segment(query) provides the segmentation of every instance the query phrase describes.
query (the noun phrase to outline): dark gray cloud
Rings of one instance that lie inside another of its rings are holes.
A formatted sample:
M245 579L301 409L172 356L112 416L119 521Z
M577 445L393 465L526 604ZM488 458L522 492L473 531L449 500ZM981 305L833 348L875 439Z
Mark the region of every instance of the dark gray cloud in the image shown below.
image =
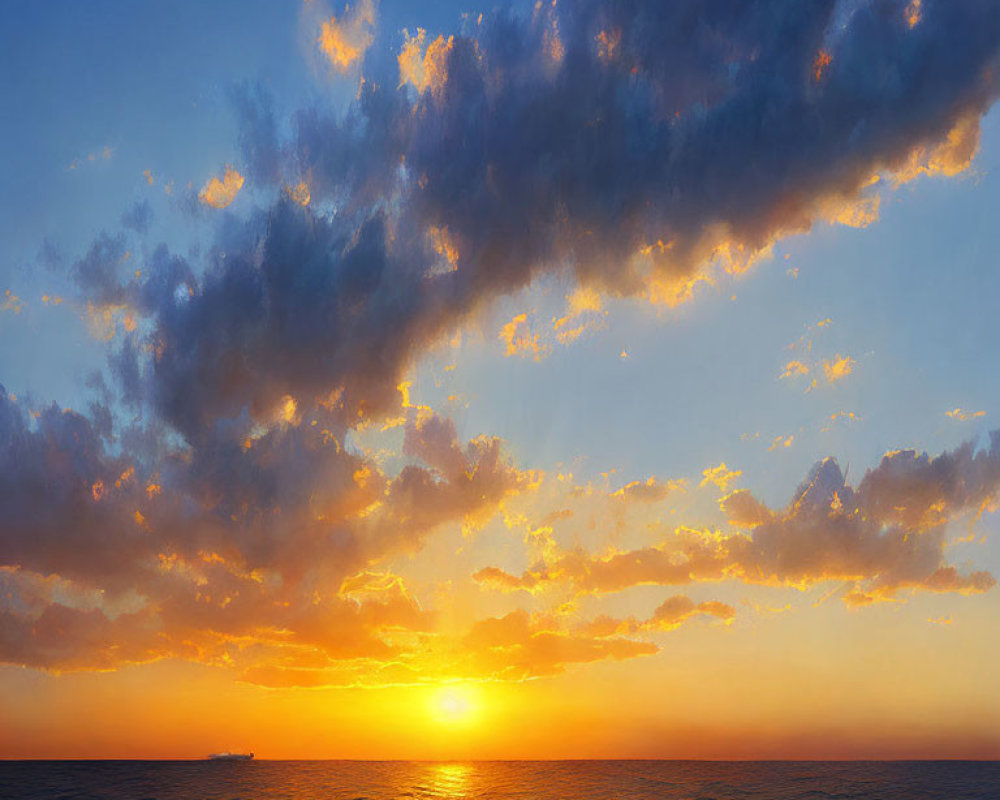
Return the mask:
M802 230L856 201L874 173L905 168L918 147L931 148L958 124L978 119L996 97L1000 11L994 2L925 2L912 28L902 2L832 2L607 3L593 0L551 8L547 4L526 18L499 10L452 38L414 43L421 92L388 72L380 41L370 50L370 74L346 114L314 106L293 115L291 137L282 140L267 93L243 85L235 93L245 170L258 186L307 183L312 200L304 209L286 197L238 227L230 221L187 298L172 284L141 289L157 354L148 373L150 398L168 423L192 440L219 418L266 417L285 394L307 403L339 391L347 419L378 413L394 400L398 376L428 343L493 297L523 287L543 270L570 270L581 280L613 293L647 293L669 301L713 258L728 258L735 270L782 233ZM109 284L115 239L109 239L76 266L79 282L96 303L116 295ZM444 231L457 254L456 270L441 270L431 231Z

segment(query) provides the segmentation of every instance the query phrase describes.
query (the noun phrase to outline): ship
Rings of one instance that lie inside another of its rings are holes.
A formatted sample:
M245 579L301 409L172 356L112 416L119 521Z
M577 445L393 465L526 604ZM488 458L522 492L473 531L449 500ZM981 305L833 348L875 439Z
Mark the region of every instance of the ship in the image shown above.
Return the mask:
M254 757L254 752L244 753L223 752L209 755L207 760L220 761L251 761Z

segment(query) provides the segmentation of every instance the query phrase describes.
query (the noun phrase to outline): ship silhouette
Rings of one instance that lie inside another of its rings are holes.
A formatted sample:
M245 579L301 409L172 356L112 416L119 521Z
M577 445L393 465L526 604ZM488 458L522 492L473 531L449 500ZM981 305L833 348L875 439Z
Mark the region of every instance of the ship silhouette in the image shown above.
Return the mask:
M220 761L251 761L254 757L254 752L244 753L223 752L209 755L207 760Z

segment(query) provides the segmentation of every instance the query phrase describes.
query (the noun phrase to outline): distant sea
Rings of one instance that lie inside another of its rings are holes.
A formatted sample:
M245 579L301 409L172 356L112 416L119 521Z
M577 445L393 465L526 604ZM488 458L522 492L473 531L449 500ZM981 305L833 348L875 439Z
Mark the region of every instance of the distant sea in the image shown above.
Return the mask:
M1000 762L742 762L642 761L475 762L463 763L323 761L257 761L242 763L187 761L0 761L0 798L7 800L270 800L469 798L501 800L820 800L996 800L1000 797Z

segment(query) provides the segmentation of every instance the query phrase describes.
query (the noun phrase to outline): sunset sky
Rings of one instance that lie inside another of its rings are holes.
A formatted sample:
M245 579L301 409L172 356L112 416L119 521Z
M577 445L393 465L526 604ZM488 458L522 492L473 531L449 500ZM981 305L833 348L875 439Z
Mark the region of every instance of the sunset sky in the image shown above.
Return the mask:
M0 495L0 758L196 758L230 748L269 758L1000 758L1000 404L1000 269L1000 5L992 0L783 0L653 3L570 0L477 7L465 1L14 2L0 3Z

